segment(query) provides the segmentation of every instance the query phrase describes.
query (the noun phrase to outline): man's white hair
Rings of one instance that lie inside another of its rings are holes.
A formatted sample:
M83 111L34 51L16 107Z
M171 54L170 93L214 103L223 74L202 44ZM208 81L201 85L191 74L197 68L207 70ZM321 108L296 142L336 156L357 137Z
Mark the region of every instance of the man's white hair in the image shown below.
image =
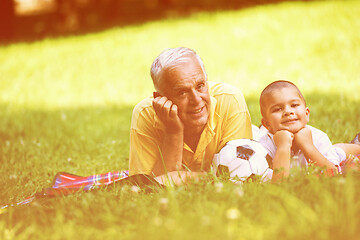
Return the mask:
M151 66L151 77L153 81L155 89L159 91L158 87L159 87L161 80L162 72L166 69L170 67L172 67L180 63L182 63L187 62L189 58L195 56L199 63L204 74L205 79L207 79L207 75L202 61L200 57L198 56L194 50L184 47L179 47L177 48L173 48L165 49L154 61Z

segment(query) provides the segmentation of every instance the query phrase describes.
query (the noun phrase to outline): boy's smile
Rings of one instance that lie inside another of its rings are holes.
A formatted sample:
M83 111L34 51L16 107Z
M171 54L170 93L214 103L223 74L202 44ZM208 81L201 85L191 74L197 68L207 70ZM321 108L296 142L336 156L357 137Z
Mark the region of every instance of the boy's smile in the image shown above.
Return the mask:
M305 102L300 95L297 89L292 87L285 87L280 89L275 90L265 96L264 97L265 106L264 110L264 115L262 120L262 124L273 134L280 130L287 130L293 133L297 132L301 129L307 124L309 120L310 110L305 106Z

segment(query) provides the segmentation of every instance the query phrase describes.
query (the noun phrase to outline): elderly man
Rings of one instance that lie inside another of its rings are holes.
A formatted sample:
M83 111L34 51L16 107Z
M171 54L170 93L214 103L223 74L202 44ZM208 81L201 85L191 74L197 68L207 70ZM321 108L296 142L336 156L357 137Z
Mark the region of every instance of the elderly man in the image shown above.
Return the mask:
M210 170L212 159L228 141L241 138L252 138L251 122L249 113L242 93L237 89L229 85L221 83L211 83L207 81L207 75L200 57L191 49L182 47L164 50L154 61L151 67L151 76L156 90L153 97L146 98L134 107L130 133L130 162L129 169L131 175L138 174L144 174L158 176L168 172L186 170L198 172Z

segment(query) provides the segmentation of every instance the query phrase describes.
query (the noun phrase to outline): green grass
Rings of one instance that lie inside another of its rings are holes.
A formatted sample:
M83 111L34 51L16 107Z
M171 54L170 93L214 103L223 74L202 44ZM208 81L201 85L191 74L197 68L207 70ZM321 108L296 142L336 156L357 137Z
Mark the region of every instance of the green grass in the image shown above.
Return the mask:
M166 47L186 46L195 49L203 59L210 80L231 83L243 90L254 124L260 124L258 97L261 91L269 82L279 79L287 79L295 82L304 93L311 111L311 124L325 131L334 142L349 141L360 128L360 70L360 32L360 1L322 1L318 2L293 2L261 6L235 11L196 14L187 18L151 22L141 25L110 29L99 33L45 40L32 43L18 43L0 47L0 206L18 201L51 184L52 179L57 172L64 171L83 176L128 168L129 134L131 112L134 105L153 91L149 68L154 58ZM360 234L359 175L353 174L331 179L296 175L280 185L268 184L247 184L242 187L225 182L221 185L202 183L150 194L136 193L129 188L116 188L109 191L100 191L47 200L31 206L11 209L7 214L0 215L0 239L97 239L108 238L131 239L355 239Z

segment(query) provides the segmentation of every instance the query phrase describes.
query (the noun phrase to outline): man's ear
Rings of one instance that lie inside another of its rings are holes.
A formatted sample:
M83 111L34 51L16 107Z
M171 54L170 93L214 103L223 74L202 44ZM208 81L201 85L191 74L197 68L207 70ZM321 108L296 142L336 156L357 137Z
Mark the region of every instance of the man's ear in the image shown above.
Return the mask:
M268 122L269 121L266 121L263 117L261 120L261 124L270 132L271 132L271 128Z
M159 94L161 93L156 92L153 92L153 96L154 98L162 96Z

